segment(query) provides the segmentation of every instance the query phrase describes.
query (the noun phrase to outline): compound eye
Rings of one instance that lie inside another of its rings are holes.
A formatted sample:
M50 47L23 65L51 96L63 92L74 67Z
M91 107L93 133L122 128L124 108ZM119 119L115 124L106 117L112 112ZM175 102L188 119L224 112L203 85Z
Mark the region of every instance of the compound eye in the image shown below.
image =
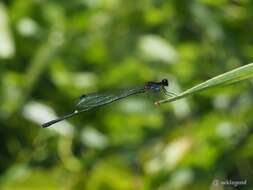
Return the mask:
M162 81L163 85L168 86L168 80L167 79L163 79Z

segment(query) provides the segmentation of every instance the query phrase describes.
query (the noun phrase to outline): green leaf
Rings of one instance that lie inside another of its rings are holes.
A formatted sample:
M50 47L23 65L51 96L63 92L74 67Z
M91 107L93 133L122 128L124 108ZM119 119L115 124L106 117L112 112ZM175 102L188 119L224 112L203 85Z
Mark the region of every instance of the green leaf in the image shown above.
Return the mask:
M201 91L211 88L228 85L233 83L241 81L253 77L253 63L251 63L246 65L235 69L217 76L208 80L193 87L187 90L186 90L178 95L167 99L157 101L155 104L159 104L169 102L175 101L184 97L189 96Z

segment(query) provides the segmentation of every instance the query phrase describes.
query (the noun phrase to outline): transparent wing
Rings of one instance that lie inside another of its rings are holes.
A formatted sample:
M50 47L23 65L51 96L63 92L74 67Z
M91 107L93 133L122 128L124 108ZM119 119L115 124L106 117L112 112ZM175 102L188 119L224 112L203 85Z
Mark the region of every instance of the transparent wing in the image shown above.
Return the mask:
M82 109L89 109L97 107L111 103L120 99L122 99L135 94L144 93L145 91L144 87L143 86L141 87L136 87L131 89L127 89L116 91L117 92L97 93L89 94L81 96L79 100L76 105L77 108Z

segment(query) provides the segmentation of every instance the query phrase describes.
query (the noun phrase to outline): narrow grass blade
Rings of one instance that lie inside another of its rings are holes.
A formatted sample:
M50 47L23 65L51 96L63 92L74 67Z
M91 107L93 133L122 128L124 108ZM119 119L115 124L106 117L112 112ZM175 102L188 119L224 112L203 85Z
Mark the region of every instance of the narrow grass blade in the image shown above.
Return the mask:
M171 97L167 99L161 100L156 102L156 104L158 104L175 101L184 97L189 96L201 91L211 88L228 85L243 80L253 77L253 63L251 63L246 65L235 69L217 76L208 80L193 87L185 91L174 97Z

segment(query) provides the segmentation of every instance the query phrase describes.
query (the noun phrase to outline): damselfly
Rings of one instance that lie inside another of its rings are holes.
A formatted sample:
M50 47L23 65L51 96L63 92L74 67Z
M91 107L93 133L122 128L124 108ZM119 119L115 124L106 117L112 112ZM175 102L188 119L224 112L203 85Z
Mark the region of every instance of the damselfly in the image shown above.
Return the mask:
M164 79L160 82L154 82L150 81L141 86L118 91L114 93L108 93L110 92L104 93L95 93L84 95L82 95L76 105L76 110L73 112L69 114L54 120L52 120L41 125L44 128L48 127L58 122L74 116L81 113L89 110L95 108L112 103L113 102L127 97L132 95L144 93L149 92L160 92L167 96L175 96L175 94L166 90L165 87L169 85L167 79Z

